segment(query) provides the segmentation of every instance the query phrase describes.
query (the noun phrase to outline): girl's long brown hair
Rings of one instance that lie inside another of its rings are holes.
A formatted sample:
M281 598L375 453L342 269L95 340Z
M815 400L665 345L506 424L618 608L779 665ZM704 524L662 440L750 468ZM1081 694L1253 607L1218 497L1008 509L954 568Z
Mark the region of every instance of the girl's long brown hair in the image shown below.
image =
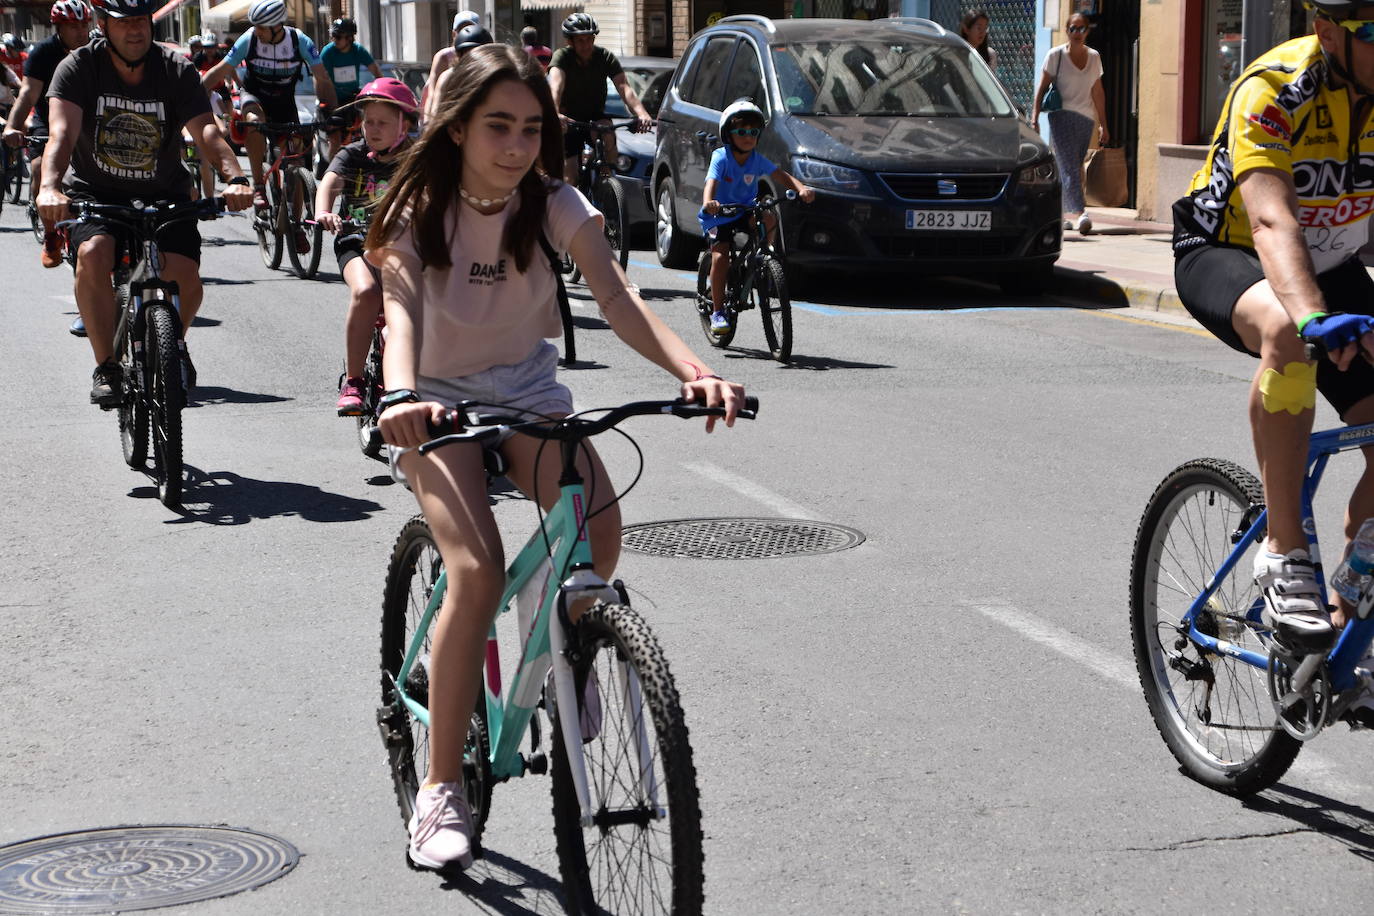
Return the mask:
M458 61L438 105L438 110L411 149L400 162L391 185L380 201L365 243L369 249L385 247L396 231L411 231L424 267L451 268L451 240L445 233L445 218L449 208L461 205L458 193L462 176L462 151L450 136L449 127L467 127L475 110L501 80L523 82L534 94L542 110L540 151L535 164L520 181L520 206L505 226L501 247L513 256L518 271L528 270L543 226L548 191L544 176L561 176L563 164L562 129L547 80L532 58L503 44L487 44L471 50ZM409 209L409 230L402 227Z

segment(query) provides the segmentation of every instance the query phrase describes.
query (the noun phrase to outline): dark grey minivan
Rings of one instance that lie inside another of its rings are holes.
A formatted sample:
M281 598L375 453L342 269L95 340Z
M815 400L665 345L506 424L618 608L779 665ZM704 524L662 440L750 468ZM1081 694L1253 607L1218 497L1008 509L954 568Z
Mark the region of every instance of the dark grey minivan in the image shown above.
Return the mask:
M719 140L719 114L733 100L748 96L770 116L758 151L817 191L813 204L785 203L781 212L783 247L790 265L815 268L886 268L930 273L997 274L1007 288L1027 292L1044 284L1061 247L1060 180L1049 148L1023 118L990 69L960 37L927 20L772 20L752 15L729 16L692 37L658 113L658 139L652 177L657 253L665 266L691 267L702 242L698 220L707 166ZM778 188L764 180L760 192L777 196Z

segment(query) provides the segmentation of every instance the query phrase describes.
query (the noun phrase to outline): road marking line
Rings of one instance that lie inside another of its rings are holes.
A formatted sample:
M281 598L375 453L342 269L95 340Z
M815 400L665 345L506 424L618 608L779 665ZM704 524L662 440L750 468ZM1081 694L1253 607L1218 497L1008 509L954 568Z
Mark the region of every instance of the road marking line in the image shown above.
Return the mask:
M1202 328L1187 325L1116 314L1108 311L1096 310L1081 310L1086 313L1125 322L1177 331L1210 338L1214 336L1208 331Z
M1135 692L1141 688L1135 665L1100 649L1072 633L1011 605L975 604L969 603L968 607L1069 659L1092 670L1106 679ZM1344 795L1360 795L1366 788L1345 778L1343 770L1305 747L1288 772L1304 776Z
M704 462L686 462L681 466L717 484L723 484L741 495L767 506L784 517L816 520L814 514L798 504L746 478L731 472L717 465Z

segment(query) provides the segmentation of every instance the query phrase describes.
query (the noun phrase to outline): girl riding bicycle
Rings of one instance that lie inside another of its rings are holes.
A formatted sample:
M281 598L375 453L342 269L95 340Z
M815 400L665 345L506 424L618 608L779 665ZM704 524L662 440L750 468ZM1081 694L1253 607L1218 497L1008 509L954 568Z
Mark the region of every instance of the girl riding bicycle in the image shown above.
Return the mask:
M753 204L757 199L760 178L772 175L778 183L795 191L803 202L810 203L814 198L814 191L755 151L767 120L763 111L749 99L741 98L727 106L720 119L720 134L724 145L713 152L703 191L703 207L697 216L711 247L711 294L712 300L711 331L718 332L729 330L730 320L723 308L734 222L755 217L717 216L721 206L731 204ZM770 243L775 241L776 216L768 212L765 217Z
M339 270L350 290L350 301L346 319L346 368L336 407L339 416L359 416L363 410L364 392L363 369L377 317L382 312L382 296L379 272L363 258L363 236L372 210L388 188L400 156L410 148L409 132L418 125L418 103L412 91L400 80L384 77L370 82L360 90L352 104L361 110L363 139L342 148L334 158L318 188L315 203L316 220L324 229L338 234L345 218L357 224L357 233L337 238L334 247ZM334 212L335 203L341 193L344 197L343 216Z
M729 426L743 402L743 387L720 380L634 293L606 243L596 210L576 189L556 179L562 168L562 130L547 82L534 60L506 45L490 44L465 55L418 141L395 175L369 231L367 259L380 268L389 337L383 364L389 389L381 403L380 427L438 542L449 580L432 646L428 697L431 716L429 780L417 794L408 853L413 865L437 870L471 863L471 815L462 788L463 743L478 694L486 637L505 583L503 546L490 508L481 447L463 443L422 456L413 449L431 438L426 424L441 421L447 406L469 399L557 419L573 411L570 393L555 377L557 352L544 338L561 335L554 273L540 250L539 235L575 258L609 323L630 346L680 380L682 397L725 409ZM595 451L588 447L577 461L589 484L587 526L599 575L610 577L620 549L620 518L611 484ZM559 460L538 461L539 441L517 433L501 444L512 483L551 506L558 497Z

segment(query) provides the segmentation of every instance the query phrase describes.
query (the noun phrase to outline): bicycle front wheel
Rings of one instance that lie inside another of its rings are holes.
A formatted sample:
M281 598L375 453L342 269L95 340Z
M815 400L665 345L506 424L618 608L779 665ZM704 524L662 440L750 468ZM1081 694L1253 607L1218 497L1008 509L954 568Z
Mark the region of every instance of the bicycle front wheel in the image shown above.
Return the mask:
M363 410L356 418L358 440L361 451L366 457L386 462L387 458L384 454L384 442L377 424L375 410L383 392L382 375L382 341L380 332L374 330L372 343L365 363L363 377L364 385Z
M280 190L276 178L269 178L263 190L268 204L264 209L253 208L253 223L263 264L268 268L274 270L280 266L283 250L282 225L280 221Z
M773 257L765 257L755 275L751 294L762 318L767 345L773 358L785 364L790 358L792 345L792 313L782 264Z
M711 346L718 348L727 347L733 339L737 323L737 312L727 304L723 308L729 318L729 326L723 330L717 331L712 329L711 318L714 309L711 291L711 252L708 248L700 257L697 284L697 309L703 332Z
M37 209L32 200L27 203L27 210L30 222L30 227L35 239L40 246L44 243L45 230Z
M1132 561L1130 604L1132 635L1139 677L1156 727L1186 775L1214 789L1242 796L1270 787L1286 772L1302 745L1281 728L1268 689L1266 671L1229 656L1204 650L1189 639L1181 618L1235 546L1235 535L1250 524L1263 503L1262 485L1249 472L1227 461L1203 459L1185 463L1164 479L1151 498L1139 525ZM1267 655L1271 645L1270 632L1260 621L1263 598L1251 575L1256 544L1252 543L1197 616L1197 629L1241 648Z
M413 813L416 794L427 776L430 756L429 729L402 703L395 689L404 657L415 636L444 566L437 545L424 518L417 515L407 522L396 540L388 567L383 598L381 633L382 704L378 710L378 721L386 748L400 815L407 825ZM478 845L490 808L492 784L485 702L479 701L477 710L472 716L464 749L464 779L466 795L473 814L473 847ZM423 706L428 706L428 676L433 628L423 636L422 649L405 682L406 695Z
M312 279L317 273L321 257L323 228L315 220L314 202L317 185L315 177L304 167L292 168L292 176L288 183L287 202L299 195L301 199L296 218L290 219L291 233L286 243L294 273L301 279Z
M553 724L552 790L556 840L567 910L574 914L612 912L694 914L702 911L704 866L700 805L688 732L672 677L657 641L642 618L627 605L599 605L585 612L569 638L576 644L574 675L582 740L580 747L566 749L556 709ZM567 751L582 754L587 777L593 823L584 829Z
M118 409L118 418L123 456L128 466L142 470L146 461L148 441L148 413L144 394L145 380L139 374L134 360L132 343L126 338L120 360L123 373L123 396ZM122 314L129 294L127 285L122 284L116 287L116 314Z
M596 182L594 203L603 215L603 231L608 244L616 256L623 270L628 266L629 249L627 236L628 232L628 222L623 188L615 178L609 177Z
M144 358L148 368L149 388L149 415L154 455L154 470L160 502L171 509L180 506L183 478L181 412L186 400L179 349L178 316L167 302L156 302L146 310L146 318Z

